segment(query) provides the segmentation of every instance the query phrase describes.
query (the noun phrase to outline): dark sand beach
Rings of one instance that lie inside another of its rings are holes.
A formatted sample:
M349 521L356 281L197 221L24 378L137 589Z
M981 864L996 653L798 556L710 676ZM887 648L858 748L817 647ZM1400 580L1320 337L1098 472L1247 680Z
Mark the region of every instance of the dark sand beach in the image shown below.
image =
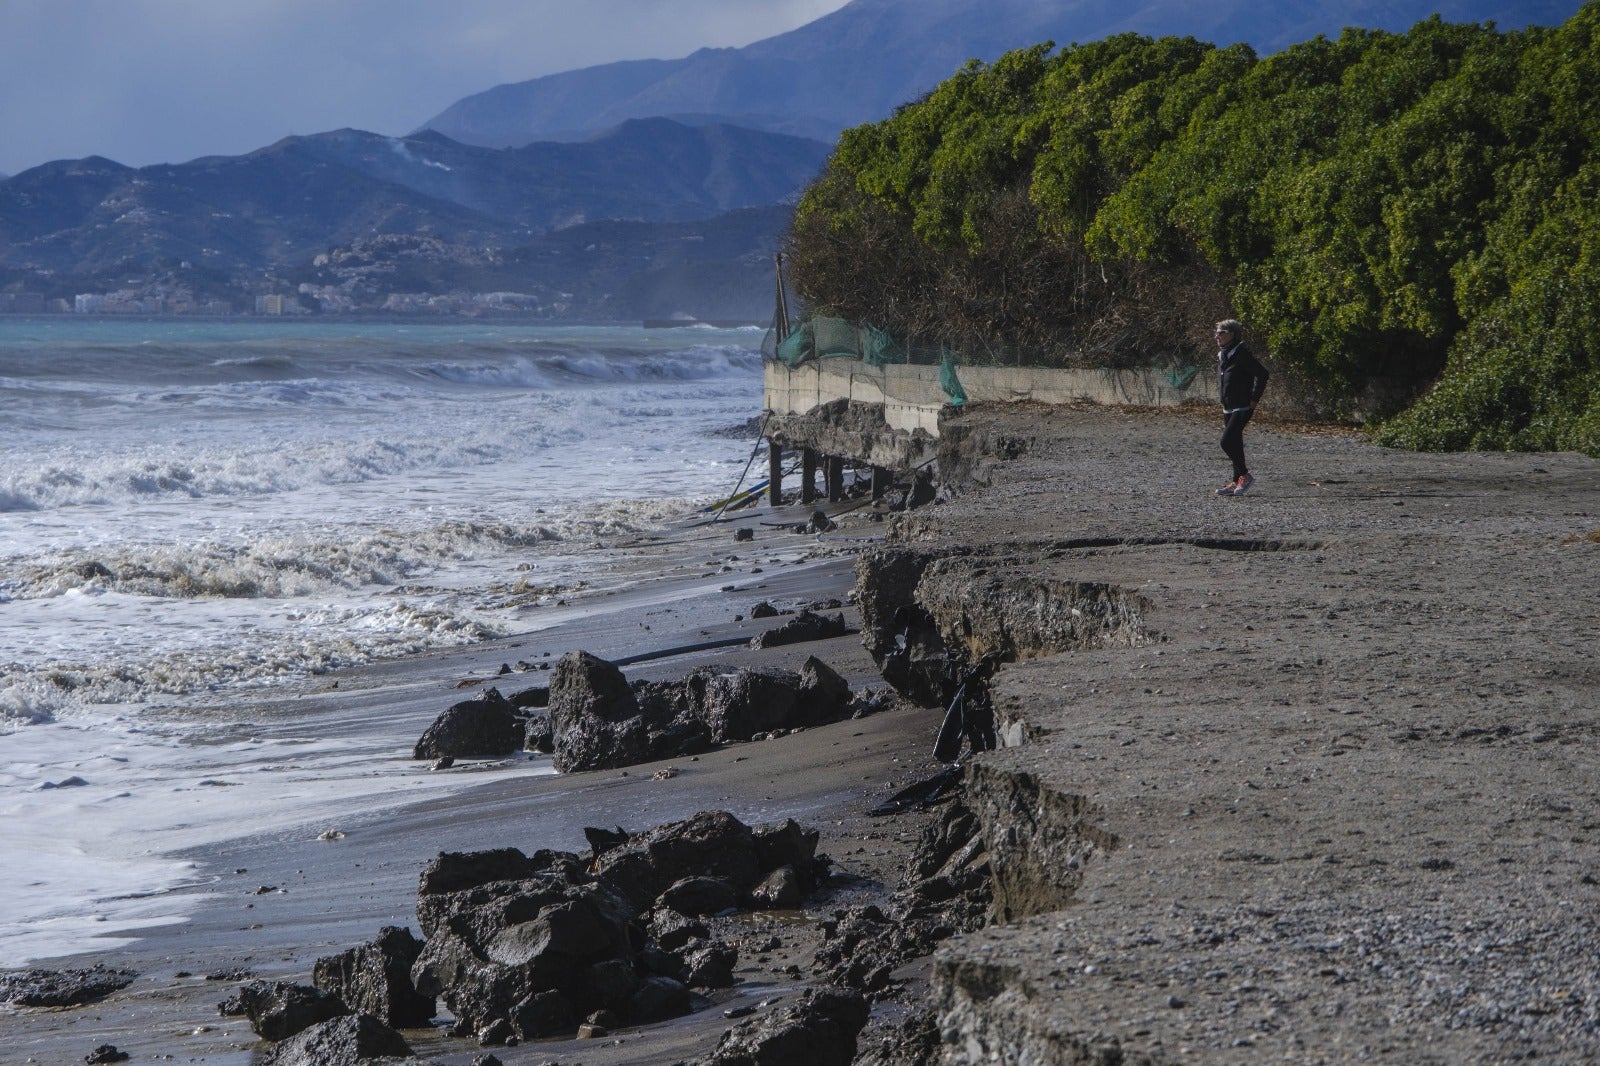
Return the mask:
M1584 1062L1600 1057L1600 748L1595 579L1600 572L1600 470L1576 455L1418 455L1375 449L1357 434L1260 423L1250 429L1255 491L1237 500L1212 495L1226 474L1211 413L1014 407L965 414L967 443L1010 441L953 500L877 523L858 511L835 533L801 537L766 513L618 550L650 578L555 609L549 629L463 652L432 655L338 678L340 686L248 711L260 728L363 730L377 759L401 758L435 714L481 681L509 691L534 674L495 675L501 664L584 649L612 659L752 633L764 624L733 620L761 598L786 605L847 596L855 553L883 541L956 561L929 569L917 596L972 647L1028 645L992 682L1003 735L1026 742L979 757L969 771L969 799L983 819L1009 920L952 940L908 972L912 992L879 1008L879 1021L930 1006L944 1062ZM306 982L314 959L367 941L385 924L413 925L417 873L437 851L497 847L582 849L584 825L642 828L715 807L752 822L792 817L817 827L840 876L806 916L887 893L898 880L917 819L867 819L868 807L926 773L940 712L905 708L671 763L567 776L508 776L492 766L454 768L472 787L378 816L238 842L197 857L216 877L188 924L158 928L130 947L53 964L129 966L141 975L129 988L89 1007L0 1015L0 1062L69 1063L110 1042L136 1062L252 1063L263 1047L244 1021L215 1011L237 984L203 977L231 970ZM493 1050L504 1064L674 1062L707 1053L728 1025L719 1003L688 1018L590 1041L546 1041ZM1057 649L1014 611L1018 582L1033 590L1043 619L1062 590L1090 583L1139 605L1125 639ZM859 688L880 683L858 635L764 651L713 649L628 666L629 677L674 678L703 662L791 667L817 654ZM762 959L740 957L740 1003L793 994L808 972L811 929ZM406 1033L419 1053L439 1063L468 1064L481 1050L438 1034Z

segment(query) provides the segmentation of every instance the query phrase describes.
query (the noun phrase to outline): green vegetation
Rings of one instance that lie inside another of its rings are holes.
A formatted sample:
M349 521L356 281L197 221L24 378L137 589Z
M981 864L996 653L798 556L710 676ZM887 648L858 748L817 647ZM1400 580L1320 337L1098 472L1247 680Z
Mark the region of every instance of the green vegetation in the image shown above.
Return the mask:
M1600 456L1600 113L1600 0L1592 0L1562 27L1513 33L1428 19L1402 35L1353 29L1260 59L1247 47L1126 35L1055 52L1049 43L966 68L886 121L849 130L798 208L789 251L796 288L817 310L874 324L913 340L1048 365L1156 365L1207 359L1210 321L1233 313L1248 321L1276 366L1326 413L1380 418L1379 440L1411 448L1579 449Z

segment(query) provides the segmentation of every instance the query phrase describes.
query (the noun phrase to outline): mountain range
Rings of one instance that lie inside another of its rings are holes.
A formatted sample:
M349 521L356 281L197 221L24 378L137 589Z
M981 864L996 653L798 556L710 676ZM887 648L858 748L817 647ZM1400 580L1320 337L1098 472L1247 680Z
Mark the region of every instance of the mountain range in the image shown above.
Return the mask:
M703 49L681 59L617 62L499 86L459 101L423 125L470 145L513 146L539 139L579 138L634 116L668 116L687 123L723 122L833 141L842 129L887 116L895 107L926 93L972 58L990 61L1009 50L1049 40L1063 46L1130 32L1151 36L1186 35L1221 45L1245 40L1263 55L1321 34L1336 37L1347 25L1401 32L1435 12L1449 22L1495 22L1503 29L1560 24L1581 6L1576 0L1281 0L1269 5L1250 0L1028 0L854 0L838 10L794 30L739 48Z
M781 201L794 195L819 169L830 148L822 142L722 125L690 127L664 119L640 119L580 143L537 143L505 151L466 146L430 130L402 139L348 129L287 139L247 155L133 169L101 158L49 163L0 184L0 265L81 274L127 269L155 260L186 260L229 272L285 267L373 233L421 234L460 244L513 246L546 232L601 218L676 223Z
M362 308L405 285L538 292L540 313L627 318L685 310L707 317L740 317L769 299L770 276L764 267L788 223L787 207L824 163L839 129L885 116L966 64L1048 39L1064 45L1117 33L1186 34L1217 42L1248 40L1262 53L1351 24L1399 31L1437 11L1450 21L1494 21L1503 28L1560 23L1581 5L1573 0L1283 0L1270 6L1235 0L1196 6L1186 0L855 0L804 27L736 49L704 49L681 59L613 63L497 87L462 100L403 138L347 129L286 139L251 153L134 169L100 157L52 162L0 181L0 292L63 295L161 278L163 286L238 302L301 282L325 294L323 309Z

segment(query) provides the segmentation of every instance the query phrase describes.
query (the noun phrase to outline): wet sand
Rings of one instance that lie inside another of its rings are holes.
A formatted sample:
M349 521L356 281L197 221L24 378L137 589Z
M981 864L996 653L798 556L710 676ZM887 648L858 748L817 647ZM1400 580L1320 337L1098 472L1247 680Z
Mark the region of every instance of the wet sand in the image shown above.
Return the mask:
M265 1049L243 1018L220 1017L216 1006L249 977L308 983L314 960L371 940L384 925L415 926L417 876L436 853L499 847L585 851L584 826L621 826L636 831L709 809L727 809L749 824L792 817L825 830L820 850L837 858L836 887L845 897L893 874L901 848L857 838L887 834L862 820L863 811L933 763L908 757L937 725L926 711L899 710L666 763L579 774L527 773L529 765L548 767L548 757L524 756L498 763L459 762L445 773L460 777L459 791L353 820L332 809L317 823L251 836L184 856L201 864L192 893L201 897L189 922L145 930L136 943L104 953L41 961L38 968L63 969L100 964L137 971L135 983L103 1001L73 1010L0 1012L0 1063L68 1063L109 1042L130 1054L132 1063L185 1062L247 1066ZM539 630L462 650L435 653L322 678L298 694L238 708L254 736L355 736L374 761L408 760L416 739L442 709L493 684L507 695L549 681L540 669L500 674L502 664L549 662L580 648L609 659L643 658L624 668L629 678L672 679L704 664L796 669L814 654L843 674L856 690L881 684L860 644L853 607L843 607L851 636L760 651L731 646L662 656L662 651L750 637L788 618L749 619L750 607L764 600L784 609L848 596L855 550L883 527L860 519L833 535L798 534L776 523L803 521L811 509L761 510L711 526L694 523L634 543L609 545L593 591L528 618ZM566 1047L558 1040L494 1050L503 1062L656 1062L707 1051L729 1024L716 1009L674 1022ZM775 971L788 959L741 959L740 1001L783 994L794 980ZM468 1063L483 1049L425 1031L405 1033L420 1055L444 1064ZM740 527L754 531L754 542L735 542Z

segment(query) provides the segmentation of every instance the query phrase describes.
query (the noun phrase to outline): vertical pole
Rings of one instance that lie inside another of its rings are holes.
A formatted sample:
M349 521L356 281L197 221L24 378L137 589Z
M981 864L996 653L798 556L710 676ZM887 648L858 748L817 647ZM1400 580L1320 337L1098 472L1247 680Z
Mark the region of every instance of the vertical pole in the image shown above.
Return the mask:
M768 443L768 500L770 505L775 507L780 505L782 501L782 448L769 438Z
M886 468L874 465L872 469L871 494L874 500L881 499L885 494L891 482L890 472Z
M843 459L839 457L829 456L826 461L826 479L827 497L830 502L839 502L844 498Z
M817 471L818 457L816 451L808 446L802 449L802 469L801 502L807 505L816 499L815 479Z

